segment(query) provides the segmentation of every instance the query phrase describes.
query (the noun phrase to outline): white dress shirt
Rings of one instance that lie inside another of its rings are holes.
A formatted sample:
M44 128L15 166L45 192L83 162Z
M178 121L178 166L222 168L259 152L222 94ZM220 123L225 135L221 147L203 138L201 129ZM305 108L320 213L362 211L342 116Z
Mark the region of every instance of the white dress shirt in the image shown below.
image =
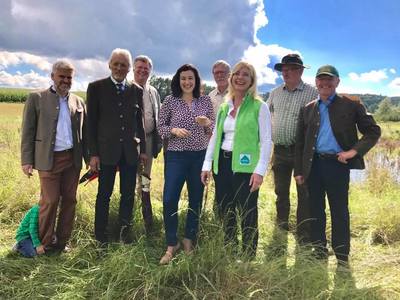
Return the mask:
M270 158L272 144L271 135L271 119L269 109L267 104L263 102L260 107L258 121L259 129L260 151L259 160L253 173L263 176L266 174ZM233 147L234 134L234 130L236 123L236 118L233 118L230 114L234 107L231 99L227 101L229 108L227 116L224 123L224 138L221 145L221 148L226 151L232 151ZM202 169L202 171L210 171L212 167L212 163L216 141L216 133L218 121L216 119L216 124L214 128L213 133L208 145L205 158ZM236 113L236 117L239 114L240 106Z

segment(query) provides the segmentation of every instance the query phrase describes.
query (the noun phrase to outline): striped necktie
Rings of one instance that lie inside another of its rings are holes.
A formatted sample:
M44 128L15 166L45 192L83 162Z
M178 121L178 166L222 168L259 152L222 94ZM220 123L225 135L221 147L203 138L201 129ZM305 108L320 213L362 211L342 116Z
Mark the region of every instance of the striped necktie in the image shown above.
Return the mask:
M119 94L123 93L124 89L124 85L121 83L116 83L117 93L118 94Z

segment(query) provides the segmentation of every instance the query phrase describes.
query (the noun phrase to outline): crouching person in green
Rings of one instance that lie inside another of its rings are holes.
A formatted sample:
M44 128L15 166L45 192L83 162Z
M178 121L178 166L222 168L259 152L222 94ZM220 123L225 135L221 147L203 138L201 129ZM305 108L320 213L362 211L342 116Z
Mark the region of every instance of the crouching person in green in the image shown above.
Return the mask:
M36 204L27 212L20 224L16 234L16 239L17 243L14 247L14 251L15 250L24 256L31 258L45 253L45 250L39 238L38 228L39 210L39 205Z

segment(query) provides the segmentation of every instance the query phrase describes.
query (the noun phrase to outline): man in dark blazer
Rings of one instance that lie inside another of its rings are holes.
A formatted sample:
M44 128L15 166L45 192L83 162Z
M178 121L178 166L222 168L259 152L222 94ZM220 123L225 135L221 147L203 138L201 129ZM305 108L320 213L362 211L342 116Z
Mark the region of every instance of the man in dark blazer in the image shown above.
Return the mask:
M53 64L51 76L53 84L49 89L31 93L27 98L24 109L22 127L21 153L22 171L30 178L34 169L38 170L41 192L39 218L39 236L44 250L52 248L59 250L64 250L73 228L76 202L76 194L80 171L82 166L82 156L88 162L88 155L85 136L85 105L81 98L69 92L74 74L74 68L68 60L59 60ZM58 220L56 214L59 207Z
M90 83L87 90L90 165L91 171L99 171L99 181L95 212L95 237L101 243L108 243L107 230L110 197L112 193L117 170L119 170L121 196L119 210L119 238L121 242L130 243L130 232L135 191L137 166L139 159L146 161L145 149L146 149L143 119L142 89L138 85L128 82L126 77L132 66L132 61L130 51L123 49L114 49L109 60L109 67L112 73L109 77ZM140 144L140 155L137 149Z
M302 108L298 122L296 141L294 177L298 184L307 183L310 197L310 211L312 219L311 226L311 237L317 257L327 257L327 243L325 231L326 225L325 202L325 194L327 194L331 213L332 229L332 246L339 263L347 264L350 247L350 222L348 206L349 174L350 169L365 169L363 157L377 142L381 133L380 127L376 123L371 115L367 113L365 108L361 103L336 94L336 89L340 81L337 69L329 64L318 69L316 76L316 85L319 93L319 97ZM361 134L361 139L357 135L357 129Z

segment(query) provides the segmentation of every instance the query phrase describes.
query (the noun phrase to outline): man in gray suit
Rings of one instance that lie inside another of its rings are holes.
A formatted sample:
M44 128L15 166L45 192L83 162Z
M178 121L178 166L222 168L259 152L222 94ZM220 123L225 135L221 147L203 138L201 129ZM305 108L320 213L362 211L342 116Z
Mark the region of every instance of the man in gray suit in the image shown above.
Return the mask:
M95 237L102 244L108 243L107 229L109 210L109 203L115 180L117 170L119 170L120 184L119 229L119 241L126 243L131 242L130 232L136 182L136 175L139 158L144 162L146 158L145 150L146 148L143 119L142 88L135 84L127 81L126 77L132 66L131 53L125 49L114 49L109 60L109 66L111 73L109 77L90 83L87 90L88 119L89 137L90 167L92 171L99 172L98 194L96 199L95 220ZM138 144L140 148L140 156L137 149Z
M156 158L162 147L162 143L157 131L157 127L160 107L160 97L158 92L154 87L149 84L148 80L153 67L151 59L147 56L143 55L139 55L134 60L134 81L143 88L144 125L146 137L146 153L147 159L146 163L141 165L139 169L139 178L138 182L140 186L142 203L142 212L146 233L149 234L153 229L153 218L150 193L150 182L151 170L153 158Z
M22 170L28 177L32 176L33 169L38 170L41 192L39 218L39 237L45 249L51 249L64 250L72 232L76 201L76 194L80 170L82 166L82 156L88 159L85 140L85 105L81 98L69 92L74 74L74 68L68 60L59 60L53 64L51 76L53 84L50 88L32 93L28 97L24 108L22 128L21 151ZM59 212L57 220L57 210L59 206Z

